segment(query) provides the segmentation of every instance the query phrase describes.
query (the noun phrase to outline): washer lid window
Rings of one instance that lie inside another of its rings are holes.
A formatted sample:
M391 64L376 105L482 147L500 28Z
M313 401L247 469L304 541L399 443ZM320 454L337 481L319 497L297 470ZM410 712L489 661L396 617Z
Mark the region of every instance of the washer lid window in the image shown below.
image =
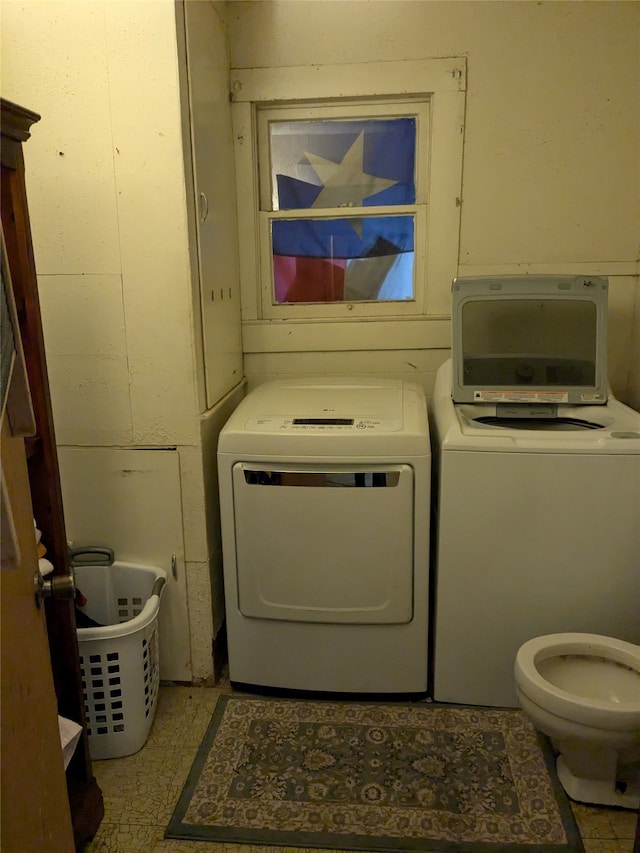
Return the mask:
M607 315L607 280L599 277L571 276L508 276L454 279L452 290L453 372L452 394L456 402L536 404L603 404L607 399L606 327Z

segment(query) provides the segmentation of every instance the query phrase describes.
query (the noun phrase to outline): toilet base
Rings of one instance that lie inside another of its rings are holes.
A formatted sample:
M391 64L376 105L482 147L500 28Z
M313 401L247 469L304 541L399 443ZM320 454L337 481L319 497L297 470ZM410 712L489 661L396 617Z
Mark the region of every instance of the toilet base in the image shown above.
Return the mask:
M557 757L556 766L558 777L565 791L570 798L578 802L637 810L640 806L640 774L637 770L631 779L625 780L626 786L624 792L617 790L618 786L606 781L581 778L573 775L561 755Z

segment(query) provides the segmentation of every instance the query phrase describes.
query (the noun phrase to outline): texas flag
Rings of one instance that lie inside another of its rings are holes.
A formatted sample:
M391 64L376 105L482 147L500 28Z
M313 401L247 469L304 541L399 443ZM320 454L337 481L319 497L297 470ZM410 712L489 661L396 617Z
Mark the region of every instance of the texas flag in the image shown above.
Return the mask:
M285 210L344 208L394 205L415 204L415 118L284 122L271 125L271 153L275 176L274 209ZM363 216L323 219L310 218L272 221L272 235L276 302L306 302L381 299L404 299L413 296L412 276L414 241L414 216L406 215Z

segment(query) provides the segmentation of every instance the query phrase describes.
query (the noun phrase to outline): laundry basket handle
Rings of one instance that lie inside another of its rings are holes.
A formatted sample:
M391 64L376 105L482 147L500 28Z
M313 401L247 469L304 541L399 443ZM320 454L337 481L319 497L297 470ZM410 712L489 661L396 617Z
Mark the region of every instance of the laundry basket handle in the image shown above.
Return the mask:
M89 565L98 565L111 566L115 559L113 550L107 547L99 546L87 546L69 550L70 558L72 565L76 566Z
M153 586L151 595L156 595L159 597L162 590L166 582L166 578L161 576L157 578Z

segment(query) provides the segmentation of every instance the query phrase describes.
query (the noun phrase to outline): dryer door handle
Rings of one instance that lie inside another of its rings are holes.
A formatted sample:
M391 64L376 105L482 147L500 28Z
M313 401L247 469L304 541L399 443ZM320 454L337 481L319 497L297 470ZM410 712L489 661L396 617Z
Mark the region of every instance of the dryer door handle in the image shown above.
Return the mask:
M279 486L318 488L351 488L394 487L398 485L400 474L399 470L334 471L285 471L254 469L244 468L244 474L245 482L250 485Z

